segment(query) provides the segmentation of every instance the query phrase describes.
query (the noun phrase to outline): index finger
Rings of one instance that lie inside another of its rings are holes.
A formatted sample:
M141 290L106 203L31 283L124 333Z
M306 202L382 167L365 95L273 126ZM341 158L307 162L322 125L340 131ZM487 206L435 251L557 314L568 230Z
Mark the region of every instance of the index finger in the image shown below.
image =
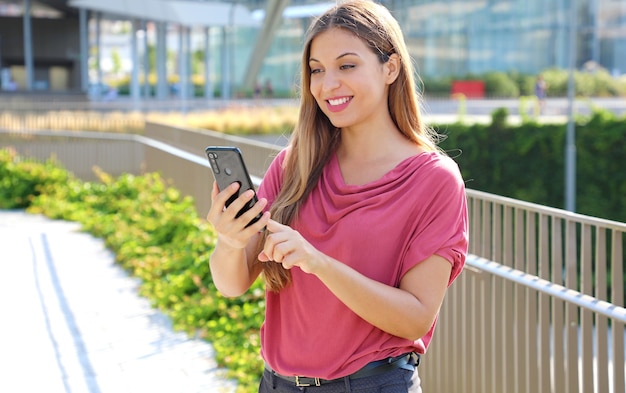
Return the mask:
M272 232L278 232L283 231L287 229L290 229L290 227L286 225L284 225L272 219L270 219L267 223L266 227L268 228L266 229Z

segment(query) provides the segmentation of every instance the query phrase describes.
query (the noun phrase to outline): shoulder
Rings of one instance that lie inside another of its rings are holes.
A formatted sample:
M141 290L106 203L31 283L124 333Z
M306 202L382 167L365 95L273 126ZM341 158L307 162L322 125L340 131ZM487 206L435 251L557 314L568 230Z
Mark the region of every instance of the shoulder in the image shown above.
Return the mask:
M445 154L440 152L427 152L421 154L415 158L413 165L417 168L421 169L421 175L427 178L435 180L441 180L446 179L458 181L462 181L460 169L457 163L452 158Z
M290 150L288 147L279 152L273 159L264 175L260 186L258 190L258 196L268 198L268 200L272 201L278 193L282 185L283 179L284 167L287 155Z
M410 175L416 194L429 198L448 200L465 196L465 183L458 165L451 157L439 152L423 153L414 165L414 172Z
M286 159L288 155L290 150L291 150L290 147L286 147L281 150L273 157L269 167L266 173L274 172L277 171L281 172L284 167Z
M278 152L276 156L274 157L272 165L277 165L281 167L284 167L285 163L291 152L291 146L287 146Z

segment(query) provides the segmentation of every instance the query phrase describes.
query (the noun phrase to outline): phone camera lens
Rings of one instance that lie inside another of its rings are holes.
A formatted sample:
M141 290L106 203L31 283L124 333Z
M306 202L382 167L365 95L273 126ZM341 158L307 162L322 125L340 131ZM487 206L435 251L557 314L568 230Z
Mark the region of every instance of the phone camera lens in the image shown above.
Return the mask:
M210 153L209 156L209 162L212 169L214 173L218 174L220 171L219 167L217 163L216 156L214 153Z

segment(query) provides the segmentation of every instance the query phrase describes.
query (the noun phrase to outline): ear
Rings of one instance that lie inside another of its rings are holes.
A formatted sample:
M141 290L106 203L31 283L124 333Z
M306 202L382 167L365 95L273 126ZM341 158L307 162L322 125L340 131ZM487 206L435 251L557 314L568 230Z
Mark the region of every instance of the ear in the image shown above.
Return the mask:
M387 84L392 84L397 78L399 74L401 65L400 64L400 56L396 53L392 53L387 61L384 65L384 71L386 76L386 80Z

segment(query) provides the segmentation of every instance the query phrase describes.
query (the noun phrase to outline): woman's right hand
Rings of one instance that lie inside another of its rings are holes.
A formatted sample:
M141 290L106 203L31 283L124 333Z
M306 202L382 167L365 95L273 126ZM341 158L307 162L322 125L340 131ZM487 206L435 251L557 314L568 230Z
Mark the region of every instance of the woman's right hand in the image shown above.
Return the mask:
M235 249L242 249L246 247L251 237L261 231L266 225L270 217L270 212L263 213L262 217L255 223L246 228L246 225L260 213L261 213L267 204L267 200L263 197L251 208L245 213L239 217L235 218L237 213L254 197L254 190L248 190L242 194L226 208L225 203L232 195L236 193L240 186L237 182L231 184L227 188L220 192L215 181L214 181L211 195L212 201L211 207L207 216L207 220L212 224L218 235L218 241Z

